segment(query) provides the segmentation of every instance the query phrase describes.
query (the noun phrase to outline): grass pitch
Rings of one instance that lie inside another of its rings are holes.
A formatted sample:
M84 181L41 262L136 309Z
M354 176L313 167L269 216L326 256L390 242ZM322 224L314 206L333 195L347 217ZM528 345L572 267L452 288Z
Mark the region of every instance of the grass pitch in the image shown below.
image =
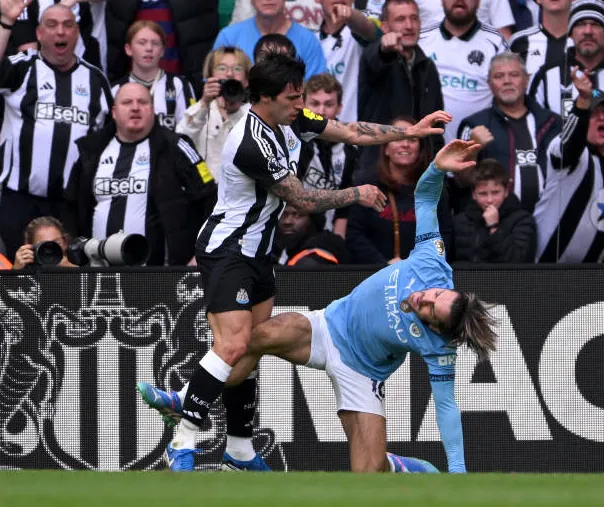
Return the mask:
M121 507L218 506L222 507L317 506L341 507L416 506L504 507L525 506L564 507L604 506L604 476L600 474L496 474L438 475L319 473L220 473L216 472L179 474L164 472L133 472L115 473L48 471L0 471L0 507Z

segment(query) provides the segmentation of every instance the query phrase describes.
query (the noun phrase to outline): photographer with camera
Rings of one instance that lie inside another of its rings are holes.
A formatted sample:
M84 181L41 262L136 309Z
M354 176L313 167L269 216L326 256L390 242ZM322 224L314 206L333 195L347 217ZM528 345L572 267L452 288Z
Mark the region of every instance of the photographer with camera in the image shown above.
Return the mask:
M64 222L68 230L78 236L103 240L121 231L128 235L136 234L146 237L149 247L148 265L185 265L193 258L196 233L210 213L216 200L216 185L206 165L188 138L161 126L155 117L149 89L138 83L126 83L118 91L112 111L114 121L104 129L79 139L76 143L79 151L79 158L73 169L65 193L68 209Z
M68 235L62 223L57 219L51 216L43 216L34 219L27 225L24 234L24 244L17 250L14 263L12 269L22 269L35 265L57 265L61 267L76 267L66 257L67 249L69 241Z
M202 99L187 109L183 117L177 125L176 132L189 136L193 141L198 151L204 159L217 183L219 178L222 150L228 134L236 123L248 112L250 106L247 102L247 95L245 90L248 85L248 74L251 67L251 62L244 52L234 47L221 47L211 52L206 58L203 69L204 85Z

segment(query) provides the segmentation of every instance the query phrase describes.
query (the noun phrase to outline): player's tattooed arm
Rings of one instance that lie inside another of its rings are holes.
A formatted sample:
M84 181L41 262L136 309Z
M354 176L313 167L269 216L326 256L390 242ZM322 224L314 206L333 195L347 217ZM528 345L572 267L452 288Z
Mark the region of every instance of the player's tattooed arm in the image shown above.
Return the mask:
M349 144L362 145L367 145L380 144L412 137L425 137L431 135L441 135L445 130L432 126L436 123L447 123L451 120L451 116L447 113L443 111L437 111L426 116L416 124L408 127L400 127L364 122L360 122L344 123L337 120L328 120L328 123L320 138L333 142L344 142Z
M384 208L386 197L378 188L372 185L365 185L338 190L306 189L295 175L290 175L269 188L271 192L304 213L315 213L346 206L357 203L367 207L371 207L381 212Z

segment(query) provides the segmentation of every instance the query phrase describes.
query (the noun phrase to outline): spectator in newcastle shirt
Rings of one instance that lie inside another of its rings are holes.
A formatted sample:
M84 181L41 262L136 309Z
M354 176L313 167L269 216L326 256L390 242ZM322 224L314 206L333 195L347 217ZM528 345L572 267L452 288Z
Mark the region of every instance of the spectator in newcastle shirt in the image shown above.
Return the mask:
M58 4L45 9L36 32L40 47L40 52L20 53L0 61L0 93L4 96L6 109L0 137L0 180L4 179L0 208L0 232L6 243L9 258L13 257L22 239L22 231L33 218L46 215L60 216L63 204L61 197L77 155L75 140L102 126L112 101L109 83L99 69L78 58L74 52L79 33L74 14L68 7ZM0 57L3 56L12 26L29 3L22 0L0 0Z
M187 79L170 72L167 72L160 68L160 60L165 52L166 36L160 25L151 21L137 21L128 30L125 51L131 57L132 63L131 72L113 83L112 91L114 96L120 86L128 82L137 82L148 88L152 97L155 112L161 125L171 130L175 129L177 123L183 118L185 110L194 103L194 92L191 85Z
M192 259L196 234L215 203L216 186L205 163L195 150L190 140L160 126L154 115L149 90L139 83L126 83L117 93L112 113L115 121L101 131L79 139L77 143L80 156L73 171L65 194L70 206L65 222L73 234L102 239L119 231L142 234L148 239L151 249L148 265L185 265Z
M519 54L508 52L495 56L491 61L488 82L494 98L492 105L462 120L459 129L459 137L465 140L472 138L484 146L478 158L495 158L505 167L509 177L509 189L519 198L523 208L532 213L545 183L546 150L549 143L561 130L562 121L558 115L540 106L533 98L526 96L529 76Z

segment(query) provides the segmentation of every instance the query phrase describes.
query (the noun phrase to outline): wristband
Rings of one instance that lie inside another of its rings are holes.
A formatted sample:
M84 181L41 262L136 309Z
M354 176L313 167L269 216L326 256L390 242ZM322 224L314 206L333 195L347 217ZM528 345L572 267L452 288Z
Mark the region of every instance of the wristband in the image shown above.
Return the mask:
M12 30L12 29L14 26L14 24L10 25L5 23L0 20L0 27L1 27L7 30Z

